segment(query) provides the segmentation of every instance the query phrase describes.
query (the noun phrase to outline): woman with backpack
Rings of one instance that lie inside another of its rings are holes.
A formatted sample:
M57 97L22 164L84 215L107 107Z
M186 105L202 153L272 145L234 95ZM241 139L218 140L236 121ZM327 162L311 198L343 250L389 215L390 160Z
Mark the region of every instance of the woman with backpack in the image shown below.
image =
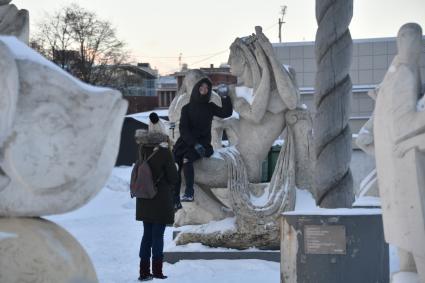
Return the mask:
M140 272L139 281L146 281L154 278L163 279L168 278L162 272L163 260L164 232L166 225L170 225L174 223L174 210L173 191L178 181L178 175L173 156L168 146L164 146L168 140L168 136L159 132L150 133L144 130L137 130L136 137L140 146L140 156L144 160L148 159L148 163L152 173L152 179L157 189L156 195L152 199L144 198L137 198L136 203L136 221L143 221L144 230L139 253L140 261ZM152 275L150 272L150 264L152 256Z

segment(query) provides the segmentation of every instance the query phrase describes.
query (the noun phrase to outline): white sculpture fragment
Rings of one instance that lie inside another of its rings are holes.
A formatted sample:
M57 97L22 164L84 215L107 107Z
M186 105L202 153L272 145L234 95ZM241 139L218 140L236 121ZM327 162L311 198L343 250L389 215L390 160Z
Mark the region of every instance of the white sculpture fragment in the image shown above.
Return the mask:
M38 218L0 218L0 282L10 283L31 282L56 283L97 283L98 281L94 268L87 254L78 242L65 230L59 226L49 221Z
M0 111L1 118L0 151L0 216L37 216L62 213L78 208L88 202L102 187L106 181L115 162L118 149L119 134L127 104L118 91L90 86L79 81L52 63L48 61L15 38L0 36L1 65L7 64L7 68L1 68Z
M423 45L421 26L413 23L409 23L402 26L398 32L397 41L398 53L395 57L384 78L376 100L374 124L374 136L378 178L383 214L384 229L386 241L400 248L400 271L410 271L415 269L413 262L406 252L412 254L421 282L425 282L425 111L418 111L420 99L423 95L421 91L422 86L419 66L421 49Z

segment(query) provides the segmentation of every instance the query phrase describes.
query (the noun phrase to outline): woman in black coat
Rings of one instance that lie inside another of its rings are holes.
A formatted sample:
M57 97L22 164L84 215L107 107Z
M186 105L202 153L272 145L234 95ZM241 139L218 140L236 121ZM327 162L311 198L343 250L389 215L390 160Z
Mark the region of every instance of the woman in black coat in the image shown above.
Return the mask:
M194 201L194 173L193 162L203 157L210 157L213 153L213 149L211 145L211 129L213 116L224 118L230 117L233 111L231 101L226 92L221 94L222 107L220 107L210 101L212 89L212 83L205 75L197 81L190 92L191 93L190 102L182 108L179 127L180 135L174 147L174 156L179 168L179 172L178 176L180 177L182 168L184 173L186 186L184 195L181 199L181 201ZM180 178L175 191L176 210L181 208L180 200L180 189L181 181Z
M164 236L165 227L174 223L174 210L173 191L178 181L177 171L173 157L168 147L167 136L160 133L149 133L145 131L139 132L137 138L141 145L141 156L149 156L154 152L156 153L149 159L148 163L152 172L153 179L157 184L158 191L153 199L145 199L137 198L136 203L136 220L143 221L144 230L139 253L140 261L140 275L139 280L144 281L152 279L150 272L150 259L152 253L152 267L153 277L163 279L168 278L162 273Z

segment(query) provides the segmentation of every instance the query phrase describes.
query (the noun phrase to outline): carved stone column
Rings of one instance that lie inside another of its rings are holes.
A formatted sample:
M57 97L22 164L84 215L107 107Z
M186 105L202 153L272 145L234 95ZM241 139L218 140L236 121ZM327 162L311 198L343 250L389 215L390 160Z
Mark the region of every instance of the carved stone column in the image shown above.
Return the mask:
M313 191L317 204L324 208L350 207L354 199L352 175L349 167L352 152L351 143L352 136L348 122L350 115L350 105L352 84L349 74L352 55L352 40L348 27L352 17L353 9L353 0L321 0L316 2L316 16L318 24L315 47L317 67L315 90L315 102L316 112L313 121L313 129L315 142L315 160L314 187Z

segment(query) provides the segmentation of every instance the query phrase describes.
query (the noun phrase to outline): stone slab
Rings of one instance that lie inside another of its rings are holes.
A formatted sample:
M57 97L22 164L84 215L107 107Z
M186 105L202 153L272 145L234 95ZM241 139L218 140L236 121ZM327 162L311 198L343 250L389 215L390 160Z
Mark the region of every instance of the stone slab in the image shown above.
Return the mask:
M182 252L164 252L164 260L165 262L173 264L181 260L209 260L224 259L229 260L252 259L256 259L269 261L276 262L280 262L280 251L230 251L232 252L225 251L210 251L188 252Z

